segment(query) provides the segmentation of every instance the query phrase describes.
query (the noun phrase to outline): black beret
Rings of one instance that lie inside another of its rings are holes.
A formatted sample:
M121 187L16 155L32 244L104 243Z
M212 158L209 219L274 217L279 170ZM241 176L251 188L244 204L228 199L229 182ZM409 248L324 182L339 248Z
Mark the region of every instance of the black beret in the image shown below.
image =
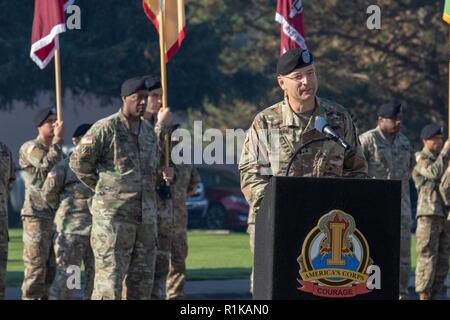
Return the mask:
M422 130L420 136L420 138L426 140L431 138L439 134L443 134L443 128L435 124L427 124Z
M282 75L286 75L290 73L296 69L305 67L311 65L314 61L312 54L307 50L303 50L299 48L293 48L284 53L279 59L277 65L277 74Z
M148 90L149 88L149 84L148 80L143 77L137 77L126 80L122 85L121 90L121 96L124 97L128 96L140 90Z
M56 114L55 108L52 106L53 107L48 107L44 109L40 110L35 114L34 121L36 127L40 127L47 119L50 115L52 115Z
M144 81L147 81L148 90L150 91L161 88L162 86L160 77L156 75L147 75L143 77Z
M380 106L377 111L377 115L382 118L392 119L396 118L401 111L401 103L395 101L391 101Z
M78 138L84 136L89 129L91 128L92 124L83 124L79 126L78 126L74 132L72 137L74 138Z

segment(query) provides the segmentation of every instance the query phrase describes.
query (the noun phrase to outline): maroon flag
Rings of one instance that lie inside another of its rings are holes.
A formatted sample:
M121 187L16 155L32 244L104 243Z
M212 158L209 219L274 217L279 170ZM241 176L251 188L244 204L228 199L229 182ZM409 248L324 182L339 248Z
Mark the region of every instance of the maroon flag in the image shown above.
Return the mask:
M35 6L32 33L30 58L42 69L44 69L54 56L54 50L57 43L57 35L66 31L64 11L69 5L73 4L75 0L35 0Z
M281 40L280 55L284 53L289 49L299 47L303 49L307 48L304 38L304 33L303 6L302 0L277 0L277 9L275 19L277 22L281 24Z

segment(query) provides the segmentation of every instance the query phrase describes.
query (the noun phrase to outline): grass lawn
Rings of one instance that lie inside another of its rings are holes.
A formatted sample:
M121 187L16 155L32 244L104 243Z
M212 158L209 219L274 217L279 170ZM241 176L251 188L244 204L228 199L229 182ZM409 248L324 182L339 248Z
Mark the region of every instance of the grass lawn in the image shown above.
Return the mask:
M196 231L188 233L189 249L189 253L187 261L187 280L233 279L240 279L249 277L251 270L252 260L248 245L248 235L245 233L225 233L203 232ZM10 234L8 270L8 286L20 286L23 278L22 245L22 229L11 229ZM415 241L415 237L412 236L411 246L412 268L411 272L414 273L416 262Z
M225 279L239 279L249 277L251 270L252 261L248 243L248 235L245 233L226 233L194 232L189 232L188 236L189 248L189 253L187 261L187 280L194 280ZM7 282L8 286L18 287L22 284L23 274L22 249L22 229L10 229L10 235L8 269Z

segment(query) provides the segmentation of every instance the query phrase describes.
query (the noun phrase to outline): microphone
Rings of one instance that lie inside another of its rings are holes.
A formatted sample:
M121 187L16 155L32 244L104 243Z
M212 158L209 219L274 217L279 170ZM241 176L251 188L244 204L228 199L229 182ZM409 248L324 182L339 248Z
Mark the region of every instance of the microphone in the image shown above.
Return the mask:
M315 123L314 128L318 131L324 134L328 137L330 138L341 146L346 150L350 150L351 146L336 132L333 129L327 122L327 120L323 117L317 117L315 121Z

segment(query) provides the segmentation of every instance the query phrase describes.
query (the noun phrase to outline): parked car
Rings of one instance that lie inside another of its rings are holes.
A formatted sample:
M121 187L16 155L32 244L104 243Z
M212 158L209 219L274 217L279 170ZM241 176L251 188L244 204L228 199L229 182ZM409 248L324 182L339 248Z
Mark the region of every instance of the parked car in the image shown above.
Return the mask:
M188 228L204 228L204 221L208 207L208 201L205 196L204 186L202 182L200 182L197 187L196 193L187 199L186 203L188 214Z
M249 207L240 189L240 184L239 177L232 172L204 167L197 168L201 178L201 182L196 194L187 200L188 212L188 227L203 227L209 229L243 229L247 226L247 222ZM207 201L201 203L201 198Z

